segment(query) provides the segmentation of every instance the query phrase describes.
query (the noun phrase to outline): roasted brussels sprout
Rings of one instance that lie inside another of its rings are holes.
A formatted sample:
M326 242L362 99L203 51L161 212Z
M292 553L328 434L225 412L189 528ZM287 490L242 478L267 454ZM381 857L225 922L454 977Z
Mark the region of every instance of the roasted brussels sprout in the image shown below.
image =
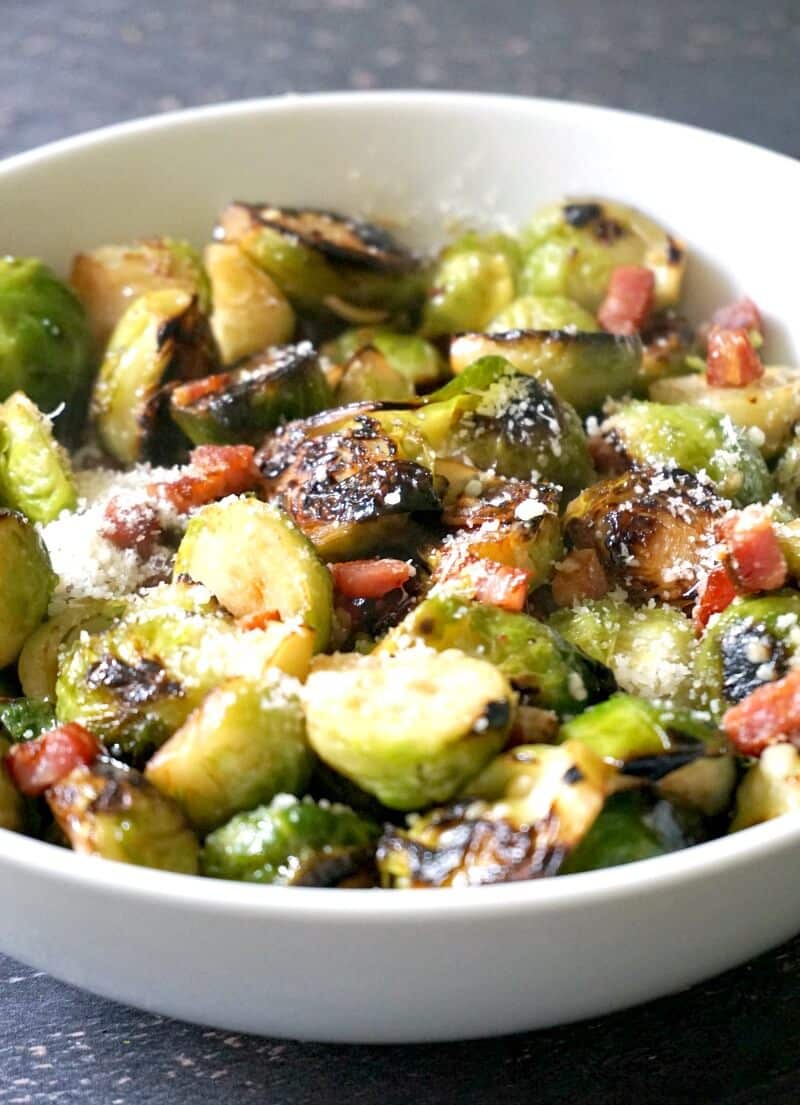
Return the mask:
M455 648L471 656L488 661L507 677L525 703L566 715L574 714L612 689L613 684L604 668L588 659L546 625L524 614L505 611L448 594L430 594L379 645L377 651L391 653L421 644L439 651Z
M646 385L677 376L683 376L690 371L689 358L697 354L698 343L695 331L685 318L671 308L652 316L641 333L643 351L639 385L636 390L640 394Z
M666 801L660 801L641 791L632 791L612 795L590 829L563 865L560 875L611 867L651 858L684 848L696 842L689 828L677 810Z
M56 723L54 704L49 698L38 698L24 697L0 702L0 723L13 742L34 739L44 732L55 727Z
M316 663L306 685L306 711L309 741L321 759L392 809L410 810L450 799L502 746L511 724L515 697L505 677L492 665L454 650L438 653L420 648L391 655L344 655Z
M484 330L498 313L504 310L514 299L520 258L518 245L512 238L502 234L481 235L471 232L464 235L443 251L430 277L428 295L423 313L422 333L427 337L447 335L465 330Z
M672 405L634 400L623 405L601 424L600 433L606 445L613 450L621 465L662 465L681 468L695 475L706 475L721 496L731 499L738 507L768 499L773 489L770 473L758 449L748 434L737 427L729 417L714 411L686 404Z
M594 548L610 580L624 587L632 601L639 602L654 598L687 608L692 605L700 573L708 562L715 542L714 524L725 513L726 505L708 487L689 474L678 469L655 469L642 467L594 484L569 504L565 516L565 533L577 548Z
M395 378L404 381L409 386L411 396L417 391L426 391L440 382L445 375L445 365L436 347L419 336L397 333L385 329L371 328L348 329L334 340L323 346L321 351L323 360L333 365L344 366L364 350L375 350L392 371ZM384 398L384 396L357 396L354 398ZM340 394L339 402L351 401Z
M25 803L23 797L13 784L4 764L3 760L10 747L10 742L0 735L0 828L15 831L21 831L25 824Z
M15 661L26 639L45 615L56 581L45 546L31 524L21 515L15 512L0 509L0 669Z
M54 441L51 422L23 392L16 392L0 405L0 499L5 505L26 515L31 521L45 523L52 521L64 510L73 510L77 504L77 496L68 454Z
M330 573L319 559L310 542L278 506L247 497L238 497L205 506L192 517L176 554L174 571L177 578L184 575L206 586L236 618L276 612L283 621L297 621L313 630L316 650L324 650L329 639L332 611L332 589Z
M800 514L800 433L795 433L780 457L774 469L774 476L777 489L782 498L793 513Z
M588 656L609 668L621 689L633 694L666 698L675 703L686 705L689 697L695 641L693 626L686 616L672 607L649 605L638 609L618 598L604 597L557 611L550 617L550 625L569 642Z
M389 361L376 348L368 346L355 353L344 367L336 391L337 402L343 405L363 401L378 401L392 403L403 403L413 401L416 396L412 383L402 374L390 365Z
M197 300L182 290L169 288L147 293L132 302L113 332L95 386L93 398L93 415L102 445L119 461L130 464L150 455L159 458L169 454L175 443L159 419L161 412L160 388L171 379L192 379L206 375L213 369L214 352L207 320L200 311Z
M88 766L77 767L46 792L46 799L59 827L75 852L137 865L188 874L198 873L199 844L177 805L153 787L140 773L114 761L99 760Z
M0 400L22 390L41 410L58 416L55 423L59 437L74 439L83 422L94 368L89 328L83 307L73 292L42 263L34 259L0 257Z
M550 331L574 330L582 332L594 332L600 329L595 317L573 300L561 295L544 296L540 295L525 295L514 300L492 320L487 329L488 333L500 333L519 330Z
M600 408L607 396L622 396L633 387L641 364L642 348L639 337L565 330L529 330L521 329L487 334L466 333L456 336L451 343L450 360L454 373L461 373L479 358L486 356L500 356L505 358L519 371L549 381L559 398L571 404L583 415Z
M762 753L759 759L749 767L737 791L735 811L729 831L734 832L800 809L800 752L792 745L787 743L769 746Z
M521 880L555 874L589 829L603 807L613 773L590 749L577 743L558 746L521 745L495 758L480 775L467 786L463 800L412 818L407 832L389 828L379 842L377 856L383 885L396 887L459 886Z
M173 289L197 297L202 311L210 308L210 292L207 278L197 252L185 241L167 238L153 238L124 245L106 245L86 253L76 254L69 280L86 310L98 353L102 354L110 336L123 315L135 299L151 291Z
M26 639L18 660L18 675L24 694L30 698L50 698L54 695L58 669L59 650L64 643L84 629L88 632L95 632L107 628L113 620L125 611L127 604L124 599L105 599L90 598L72 600L60 611L37 627Z
M223 364L228 365L274 345L279 345L291 339L295 322L293 309L275 282L234 244L215 243L207 246L204 252L204 264L210 280L213 304L211 327Z
M522 235L524 259L520 280L521 292L543 295L567 295L588 310L596 310L604 298L613 269L623 265L643 265L651 269L655 278L655 304L658 309L675 304L679 297L685 258L685 246L646 216L630 207L595 198L572 198L564 202L545 208L536 215Z
M695 811L704 817L715 818L729 811L738 776L736 758L731 754L719 754L699 757L671 771L657 779L654 784L654 792L680 810Z
M292 345L275 347L255 356L237 369L184 383L173 384L169 392L169 412L174 421L193 443L261 443L266 433L285 421L308 417L332 405L332 395L312 345L308 341Z
M370 885L373 880L375 844L380 831L376 825L343 805L279 795L269 805L239 814L207 837L202 855L202 873L211 877L274 885L315 886Z

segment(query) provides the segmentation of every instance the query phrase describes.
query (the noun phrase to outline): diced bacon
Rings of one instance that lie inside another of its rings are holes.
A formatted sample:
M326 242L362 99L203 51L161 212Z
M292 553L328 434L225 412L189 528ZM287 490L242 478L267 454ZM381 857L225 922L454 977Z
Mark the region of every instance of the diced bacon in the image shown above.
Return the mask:
M67 723L47 732L35 739L13 745L5 758L5 763L13 782L20 792L27 796L38 796L73 770L77 766L91 763L102 751L100 744L88 730L76 723Z
M739 752L749 756L759 756L767 746L779 742L800 740L800 671L795 670L778 680L762 685L736 705L727 710L722 719L722 729Z
M148 492L167 500L181 514L229 495L240 494L258 487L260 476L254 462L255 449L248 445L202 445L194 449L190 455L190 463L175 480L149 485Z
M595 549L573 549L556 567L551 586L554 600L558 606L568 606L584 600L601 598L609 591L609 583Z
M732 511L717 525L717 536L723 543L728 554L728 568L738 589L745 594L778 589L785 584L788 572L788 567L769 513L764 507L758 504L754 504L741 511Z
M413 568L405 561L398 559L382 558L349 561L331 564L330 569L336 590L342 595L348 598L379 599L391 591L403 586L414 574Z
M633 265L617 266L612 273L605 299L598 311L598 320L603 328L608 332L621 335L632 335L642 328L653 306L655 281L653 272L648 267Z
M753 346L747 328L724 329L716 325L709 330L707 344L707 381L710 386L721 387L741 387L760 379L764 372L764 367L758 354Z
M748 331L757 331L763 334L764 328L761 314L756 304L749 297L745 296L738 300L722 307L715 311L711 320L712 326L725 330L731 330L744 329Z
M475 558L469 565L467 573L474 586L474 596L478 602L497 607L508 611L519 612L523 610L527 598L530 575L528 571L507 566L492 560Z
M693 612L693 617L695 628L698 632L702 632L711 617L716 614L721 613L733 600L737 594L735 586L725 565L719 564L710 571L703 585Z
M107 503L99 533L119 549L134 549L144 560L150 555L161 533L161 527L156 508L153 504L145 501L133 502L113 498Z

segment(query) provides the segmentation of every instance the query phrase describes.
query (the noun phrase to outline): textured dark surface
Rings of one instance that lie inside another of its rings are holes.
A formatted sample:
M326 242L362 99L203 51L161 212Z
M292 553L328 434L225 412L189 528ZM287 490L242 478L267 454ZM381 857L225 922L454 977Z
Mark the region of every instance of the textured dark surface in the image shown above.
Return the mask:
M169 5L146 0L4 0L0 4L0 153L12 153L57 137L137 115L224 99L314 89L400 87L481 89L570 98L647 111L718 129L799 155L800 13L796 0L749 3L738 0L560 0L550 2L451 0L412 3L375 0L174 0ZM337 1102L353 1105L545 1103L716 1102L732 1105L795 1105L799 1098L800 940L781 950L699 988L625 1014L544 1033L476 1044L405 1048L342 1048L265 1041L169 1022L84 995L0 956L0 1105L54 1102L90 1105L202 1105L206 1102L268 1102L273 1105Z

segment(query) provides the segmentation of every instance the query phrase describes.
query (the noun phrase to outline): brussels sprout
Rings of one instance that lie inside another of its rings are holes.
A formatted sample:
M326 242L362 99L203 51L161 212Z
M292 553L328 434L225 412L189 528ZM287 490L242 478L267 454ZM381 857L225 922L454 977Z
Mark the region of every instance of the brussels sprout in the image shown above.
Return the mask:
M389 655L360 656L352 653L315 666L306 685L306 711L309 741L321 759L392 809L414 809L451 798L501 748L510 727L515 696L504 676L490 664L454 650L438 653L420 649Z
M435 337L465 330L484 330L497 314L506 308L514 299L519 262L519 246L512 238L501 234L482 236L472 232L464 235L443 251L431 275L427 299L423 313L422 334L427 337Z
M150 454L167 457L175 442L160 423L161 404L159 390L170 378L191 379L206 375L213 368L214 352L207 321L200 311L197 300L178 288L148 292L132 302L113 332L94 390L93 413L101 442L111 455L123 463L133 463Z
M0 405L0 499L5 505L26 515L31 521L45 523L52 521L64 510L73 510L77 504L77 495L68 454L53 440L52 424L22 392L16 392Z
M366 400L373 400L404 403L415 399L415 392L413 386L407 378L391 366L387 359L376 349L368 346L358 351L345 365L336 390L337 403L346 404Z
M652 469L643 467L594 484L569 504L564 519L566 535L577 548L594 548L608 577L626 590L633 601L647 601L653 597L686 608L692 606L699 577L715 543L714 524L725 514L726 504L693 476L678 469Z
M177 732L149 759L144 774L159 790L177 802L193 826L204 833L218 827L234 814L268 801L279 793L303 793L311 774L311 753L305 737L305 720L300 700L285 676L260 685L245 679L232 679L213 689Z
M270 277L257 266L236 244L215 243L207 246L204 252L204 262L211 284L213 303L211 318L211 328L224 364L228 365L274 345L279 345L290 340L294 329L294 312L281 291Z
M193 515L176 554L174 572L176 576L185 575L206 586L236 618L276 611L283 621L297 620L314 631L316 650L325 649L329 638L332 612L332 586L329 572L319 559L309 541L277 506L250 497L238 497L207 505Z
M614 772L582 744L567 744L560 747L521 745L495 758L467 788L465 799L410 819L409 831L387 830L378 845L377 858L383 884L397 887L458 886L513 881L556 874L568 854L579 844L602 809Z
M667 698L677 704L688 704L695 644L694 628L686 616L674 608L661 606L648 606L638 609L621 599L606 597L554 612L549 624L569 642L594 660L610 668L620 688L632 694Z
M74 438L82 427L93 370L90 332L83 307L72 291L38 260L6 257L0 259L0 399L5 399L16 391L23 391L42 410L55 413L64 404L64 411L58 416L57 427L60 437Z
M0 669L16 660L26 639L45 615L56 581L45 546L30 523L19 513L0 509Z
M309 341L292 345L275 347L253 357L237 369L190 382L173 384L169 390L169 411L172 418L193 443L261 443L266 433L285 421L307 417L332 405L332 395L313 348Z
M557 331L573 329L582 332L597 332L600 328L594 316L573 300L559 295L548 296L532 295L524 295L514 300L492 320L487 328L488 333L500 333L521 330L546 331Z
M444 362L435 346L417 335L402 334L383 329L358 328L347 330L321 348L323 358L332 363L342 365L367 348L376 350L393 372L410 384L412 392L419 390L428 390L440 381L446 374Z
M787 743L768 746L756 762L749 767L737 791L735 812L729 831L734 832L770 820L783 814L800 810L800 752L792 745Z
M641 332L643 351L638 392L642 391L642 385L653 384L660 380L685 375L690 369L689 358L697 354L697 342L695 331L684 317L673 310L669 309L652 317Z
M18 660L18 675L24 694L30 698L48 698L54 695L58 669L59 650L63 643L83 629L92 632L107 628L113 620L125 611L127 604L126 600L89 598L72 600L60 611L37 627L26 639Z
M643 401L634 401L625 404L601 424L600 433L618 455L622 463L661 465L681 468L695 475L705 474L715 486L719 494L742 506L770 498L773 490L772 480L764 460L748 434L736 426L730 418L711 410L685 404L668 405Z
M374 864L374 847L380 831L375 824L357 814L346 806L279 795L270 804L236 816L207 837L202 856L202 872L209 877L275 885L329 886L369 884Z
M35 738L56 726L56 721L54 705L50 699L25 697L0 702L0 723L12 741L16 742Z
M457 649L471 656L488 661L506 676L527 704L555 711L561 716L575 713L614 688L605 670L585 657L546 625L525 614L510 612L469 601L455 595L435 593L423 600L381 643L376 651L393 653L421 643L438 651Z
M10 747L10 742L0 735L0 828L15 831L22 831L25 824L25 803L23 797L13 784L3 761Z
M588 832L559 871L562 875L611 867L651 858L688 847L695 842L677 811L668 802L654 800L645 793L634 791L612 795Z
M655 381L650 387L650 397L660 403L688 404L711 409L728 416L741 429L748 431L751 439L767 459L775 457L789 440L794 425L800 417L800 370L782 367L767 367L762 378L740 387L717 387L709 385L704 372Z
M709 709L714 716L720 715L727 706L737 703L763 684L777 679L785 674L800 645L800 594L786 591L759 598L737 598L709 624L697 649L694 666L693 693L698 704Z
M204 587L185 584L163 585L132 601L127 613L106 630L80 634L63 648L56 688L56 707L59 721L80 721L118 757L140 763L180 727L209 691L231 676L261 679L269 668L277 667L302 679L306 675L311 652L311 631L272 621L265 629L240 630L233 618L221 611Z
M795 432L790 442L780 457L774 471L774 476L777 489L785 502L794 514L800 514L800 433Z
M196 837L187 824L178 806L149 783L140 773L114 761L99 760L91 765L78 767L46 791L46 799L58 825L76 852L136 865L189 874L198 873L199 844Z
M593 198L574 198L539 211L523 234L522 243L525 254L520 281L521 292L543 295L567 295L588 310L595 311L603 301L613 269L622 265L643 265L651 269L655 278L655 306L659 309L675 304L679 298L685 258L685 246L641 213L623 205Z
M573 405L580 413L585 414L600 408L607 397L623 395L633 387L641 364L642 346L639 337L565 330L528 330L523 329L488 334L468 333L457 335L450 345L450 363L455 373L461 373L479 358L486 356L503 356L518 370L550 382L559 398Z
M154 238L123 245L106 245L87 253L76 254L69 280L86 310L98 352L102 353L116 325L135 299L148 292L165 289L175 289L197 298L204 313L210 308L210 292L207 278L198 253L185 241L166 238Z
M737 767L734 755L714 755L700 757L664 775L655 784L655 792L676 807L696 811L705 817L716 817L729 810L733 793L737 780Z

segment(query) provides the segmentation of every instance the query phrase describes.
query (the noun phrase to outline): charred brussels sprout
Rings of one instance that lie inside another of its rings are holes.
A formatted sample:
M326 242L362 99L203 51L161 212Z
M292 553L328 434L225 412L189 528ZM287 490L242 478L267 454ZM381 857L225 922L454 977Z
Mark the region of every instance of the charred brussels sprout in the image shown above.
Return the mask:
M17 391L23 391L42 411L55 412L63 403L64 409L57 422L59 436L74 437L82 426L93 372L90 331L84 310L76 295L37 259L0 257L0 398L4 399Z
M73 510L77 504L77 496L69 459L65 451L54 441L50 420L21 392L16 392L0 405L0 498L5 505L26 515L31 521L45 523L52 521L64 510Z
M72 600L64 608L37 627L26 639L19 657L18 672L20 683L25 694L32 698L48 698L54 695L58 669L58 657L61 646L84 629L91 633L107 628L115 618L124 613L127 605L126 600L89 598Z
M506 358L518 371L532 375L549 382L558 396L584 414L600 408L607 397L623 395L633 387L641 364L642 348L639 337L565 330L514 330L486 334L470 333L460 334L453 339L450 351L451 365L455 373L461 373L480 357L499 356Z
M525 255L520 282L521 290L526 293L568 296L588 310L595 311L604 298L613 269L622 265L643 265L651 269L655 278L655 302L658 309L674 304L679 298L685 258L685 247L646 216L630 207L595 198L574 198L539 211L521 237Z
M135 300L125 313L112 334L94 390L93 415L101 442L110 454L123 463L131 464L149 455L168 456L175 443L161 423L161 386L172 379L191 379L206 375L213 368L214 352L207 320L199 310L197 299L178 289L164 289L147 293Z
M269 805L239 814L207 837L202 856L202 872L209 877L283 886L310 886L369 885L373 878L375 844L379 834L378 827L346 806L280 795Z
M140 773L114 761L99 760L91 765L77 767L48 790L45 797L58 825L76 852L136 865L189 874L198 873L199 844L177 805L153 787Z
M57 726L53 702L47 698L33 698L27 697L0 702L0 724L14 742L36 738L42 733Z
M714 411L686 404L672 405L635 400L622 406L601 425L600 431L605 441L616 453L621 463L664 465L681 468L695 475L705 473L720 494L740 506L768 499L773 490L771 477L764 460L749 435L737 427L730 418Z
M56 582L45 547L32 525L20 514L0 508L0 669L16 660L25 641L45 615Z
M279 345L290 340L294 329L294 312L283 294L271 278L256 265L236 245L217 243L205 247L204 262L211 284L213 303L211 326L223 363L228 365L273 345Z
M418 605L379 645L378 652L394 652L421 644L439 651L455 648L471 656L488 661L507 677L525 703L566 715L576 713L614 687L604 669L587 658L550 628L532 617L469 601L454 595L432 594Z
M377 857L383 885L396 887L459 886L522 880L554 874L590 829L602 808L614 773L584 745L573 743L556 747L537 745L521 745L497 757L466 789L464 799L410 819L409 831L387 830L379 843Z
M303 793L311 774L311 752L306 740L304 716L300 700L289 679L273 678L260 685L245 679L228 680L211 692L174 735L150 758L144 774L158 789L176 801L194 827L205 832L217 827L234 814L268 801L279 793Z
M102 353L114 328L135 299L148 292L165 289L175 289L198 298L201 308L206 311L211 303L208 282L198 253L185 241L167 238L155 238L123 245L106 245L87 253L79 253L73 261L70 282L86 310L98 352Z
M173 385L169 393L169 410L171 417L194 444L213 443L243 443L260 444L266 433L286 421L307 417L331 405L332 395L313 348L309 341L273 348L253 357L238 369L192 381Z
M800 754L794 746L787 743L767 747L756 762L749 767L737 791L734 817L729 830L734 832L800 809Z
M490 664L454 650L438 653L423 650L411 650L394 655L342 656L316 666L306 684L306 713L310 743L322 760L392 809L414 809L449 799L500 749L510 728L515 697L505 677Z
M13 784L3 761L10 747L10 742L0 735L0 829L5 829L13 831L21 831L25 824L25 804L22 796Z
M573 300L559 295L548 296L532 295L524 295L514 300L492 320L487 329L487 333L493 333L522 330L547 331L559 331L572 328L581 332L594 332L600 329L595 317Z
M435 337L467 330L484 330L494 317L511 303L515 295L519 260L519 247L512 238L501 234L483 235L468 233L446 248L442 253L431 275L427 300L424 308L422 331L426 337Z
M309 541L277 506L241 496L205 506L192 517L176 555L174 569L176 576L185 575L207 587L234 616L239 617L275 612L285 621L297 620L314 631L316 650L325 649L329 637L332 611L332 585L329 571L321 562Z
M666 801L660 801L643 792L636 791L612 795L588 832L562 867L560 875L606 868L652 858L685 848L696 842L687 824L676 809Z
M444 362L435 346L417 335L409 335L376 328L359 328L346 331L324 346L321 351L324 359L331 364L342 366L367 349L375 350L397 378L409 385L412 394L418 390L427 391L436 384L446 375ZM379 398L376 396L357 396L356 398ZM339 401L349 401L341 397Z

